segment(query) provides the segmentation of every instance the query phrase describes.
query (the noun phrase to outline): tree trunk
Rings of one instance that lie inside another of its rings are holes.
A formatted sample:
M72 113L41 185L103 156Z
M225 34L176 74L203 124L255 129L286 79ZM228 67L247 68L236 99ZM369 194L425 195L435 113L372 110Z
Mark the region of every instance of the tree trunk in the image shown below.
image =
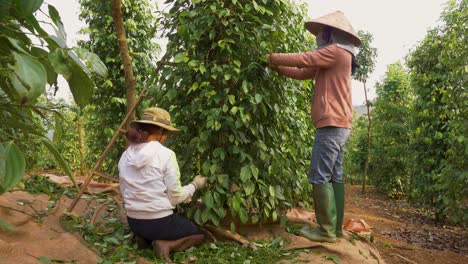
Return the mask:
M365 80L363 83L364 85L365 99L366 103L368 120L367 133L368 144L367 155L364 166L364 172L362 186L362 190L361 190L364 195L365 192L366 184L367 176L368 178L369 161L370 157L371 137L371 125L372 125L371 121L370 110L370 106L367 94L366 84Z
M87 178L88 172L86 164L86 159L85 154L86 156L85 136L84 122L84 118L80 112L78 119L77 125L78 133L79 153L80 165L80 175L82 176L86 176Z
M122 12L122 5L121 0L113 0L113 8L112 14L117 35L118 42L120 54L122 58L122 62L124 67L124 72L126 92L127 106L127 113L136 102L136 81L133 72L132 64L127 42ZM127 124L136 117L135 116L134 112L129 119Z

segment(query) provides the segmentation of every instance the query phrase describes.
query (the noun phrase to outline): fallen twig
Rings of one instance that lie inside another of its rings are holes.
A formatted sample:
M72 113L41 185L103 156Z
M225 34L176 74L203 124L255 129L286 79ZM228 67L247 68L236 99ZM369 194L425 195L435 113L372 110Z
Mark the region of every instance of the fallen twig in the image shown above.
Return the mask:
M398 254L394 254L396 253L392 254L393 255L398 257L408 262L408 263L417 264L416 262L409 260L409 259Z
M122 223L126 226L128 226L127 216L124 205L122 200L118 198L114 198L115 203L116 202L118 209L119 217Z
M106 202L104 203L99 205L96 209L90 221L90 224L94 225L101 212L105 209L107 209L107 207L109 203L110 202Z
M34 215L31 214L17 209L6 206L0 205L0 208L2 208L14 211L27 215L31 217L37 218L39 217L40 219L40 216Z
M209 225L207 225L203 228L207 229L214 234L219 235L228 239L230 239L240 243L241 244L245 247L251 248L253 250L257 250L257 248L255 244L249 241L245 238L239 235L228 230L222 228Z
M213 233L208 230L204 228L202 228L206 233L211 240L213 240L213 242L216 242L217 240L215 236L214 237Z

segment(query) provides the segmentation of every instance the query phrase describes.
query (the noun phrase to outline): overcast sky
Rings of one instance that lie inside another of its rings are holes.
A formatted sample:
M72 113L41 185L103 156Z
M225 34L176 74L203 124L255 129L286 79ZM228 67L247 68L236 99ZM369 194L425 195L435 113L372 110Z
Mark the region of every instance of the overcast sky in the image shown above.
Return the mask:
M378 52L376 67L368 82L371 99L375 96L374 84L382 78L389 64L403 60L410 50L416 46L419 41L423 40L427 30L436 26L441 13L445 5L446 0L349 0L308 0L309 12L309 18L316 18L337 10L342 11L352 24L355 30L364 30L370 32L374 37L373 46L377 48ZM55 6L61 15L68 37L68 44L71 46L75 45L78 39L84 39L76 33L85 24L78 19L79 5L76 0L46 0L46 2ZM353 105L364 104L364 94L362 85L353 81ZM67 97L67 87L61 87L61 96ZM63 81L59 81L60 87L67 84ZM157 0L158 3L164 2Z

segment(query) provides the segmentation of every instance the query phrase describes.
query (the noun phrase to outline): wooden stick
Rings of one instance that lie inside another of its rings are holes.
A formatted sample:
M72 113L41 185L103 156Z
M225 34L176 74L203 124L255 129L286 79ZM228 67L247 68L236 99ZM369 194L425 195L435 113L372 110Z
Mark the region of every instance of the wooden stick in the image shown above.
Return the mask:
M107 174L100 171L95 171L95 175L96 175L103 178L116 182L119 182L118 178L112 176Z
M236 233L233 233L230 231L222 228L209 225L207 225L203 227L208 230L214 234L219 235L228 239L234 240L235 241L241 244L245 247L251 248L253 250L257 250L257 248L255 244L249 241L245 238Z
M104 211L102 210L106 210L109 204L109 202L105 202L105 203L99 205L96 209L90 221L90 224L93 225L97 222L96 221L101 213Z
M409 260L409 259L398 254L394 254L396 253L392 254L393 255L398 257L412 264L418 264L416 262Z
M136 108L142 100L146 92L148 85L146 84L140 93L138 98L134 105L130 108L113 137L101 155L90 174L88 175L79 192L75 198L72 202L67 210L71 213L89 184L93 178L93 176L97 174L99 168L102 164L105 158L109 152L111 148L115 143L118 137L129 119L132 115ZM168 56L168 53L166 53L161 60L157 68L156 67L155 74L159 72L163 65L165 65L166 56ZM155 76L149 81L146 83L150 83Z

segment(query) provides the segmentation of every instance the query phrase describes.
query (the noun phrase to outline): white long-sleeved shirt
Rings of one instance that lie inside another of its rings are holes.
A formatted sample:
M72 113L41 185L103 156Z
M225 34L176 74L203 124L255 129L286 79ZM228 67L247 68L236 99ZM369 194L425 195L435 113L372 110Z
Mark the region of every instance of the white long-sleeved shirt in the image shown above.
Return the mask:
M119 169L120 185L120 189L124 199L126 212L128 216L135 219L158 219L173 214L173 210L177 204L189 200L192 196L196 189L192 183L185 186L181 186L180 177L180 172L176 158L175 153L155 140L150 142L130 145L127 150L123 153L118 165Z

